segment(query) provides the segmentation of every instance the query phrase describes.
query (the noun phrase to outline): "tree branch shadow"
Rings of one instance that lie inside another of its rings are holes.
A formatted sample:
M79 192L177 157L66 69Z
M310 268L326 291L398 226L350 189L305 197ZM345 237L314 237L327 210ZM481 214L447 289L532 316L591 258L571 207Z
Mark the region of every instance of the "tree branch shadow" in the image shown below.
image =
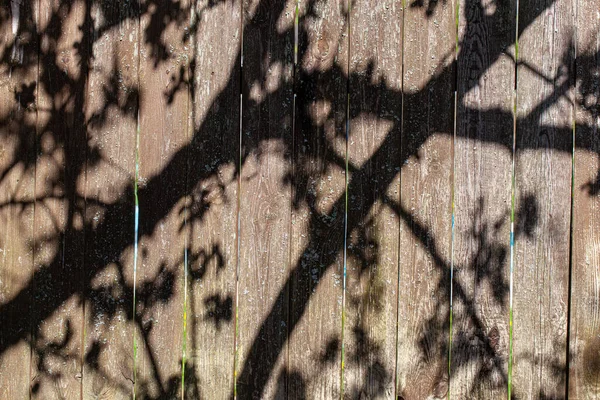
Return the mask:
M124 1L120 7L108 7L106 2L87 2L80 40L73 44L78 74L64 74L61 63L66 62L56 46L39 46L41 40L56 44L64 34L64 21L73 12L72 3L64 3L43 28L36 24L34 0L24 0L20 3L22 25L17 35L0 50L0 69L5 73L31 73L41 67L37 80L13 87L14 108L0 112L0 140L12 143L8 162L0 163L0 189L16 174L31 174L41 162L52 165L49 176L38 176L48 195L22 198L15 189L9 199L0 203L0 212L15 208L21 213L34 209L53 218L54 232L49 236L36 235L36 253L45 250L55 255L36 270L20 291L0 303L0 320L12 322L0 326L0 355L24 340L40 360L33 392L56 379L45 363L48 356L66 360L78 356L67 351L73 334L68 319L62 341L46 342L38 327L73 297L91 305L90 320L107 324L122 313L135 328L152 363L154 382L138 382L140 398L151 398L149 386L158 385L161 399L178 395L182 376L160 377L148 338L153 325L144 318L157 304L171 301L174 291L173 282L183 259L172 265L163 265L152 279L137 283L138 314L132 315L133 287L126 282L123 261L133 248L134 182L122 189L118 199L111 203L93 202L81 195L76 181L85 175L85 169L110 162L88 138L87 128L108 129L110 112L131 120L136 118L140 102L149 101L135 84L123 86L114 70L104 72L107 79L102 89L106 104L86 119L82 109L95 40L126 22L149 18L142 40L153 49L147 55L157 68L169 56L169 45L163 38L164 31L187 26L190 10L181 2L170 2L168 12L157 12L164 2L151 0L137 7ZM297 78L303 85L281 81L262 103L291 91L308 101L297 108L302 132L323 132L323 124L331 124L338 135L344 134L347 120L333 112L316 121L310 107L317 103L334 103L339 95L322 89L321 83L338 79L348 80L350 87L365 87L364 101L391 112L382 118L375 109L360 109L351 104L349 116L352 121L366 112L391 124L387 136L365 165L349 165L348 193L359 193L363 208L369 209L382 200L410 229L411 234L428 250L440 274L437 288L444 293L439 298L449 300L450 264L445 260L429 227L420 224L414 215L384 193L400 172L392 168L382 170L377 183L361 187L369 178L368 165L384 164L387 159L386 146L393 146L404 131L393 109L403 102L418 102L440 83L453 79L455 65L444 69L415 94L392 89L385 78L373 84L374 68L372 62L365 73L348 72L335 63L320 71L300 67ZM192 200L180 214L189 211L189 225L202 224L207 213L216 202L236 202L227 197L224 187L231 183L218 172L224 165L234 168L232 180L236 181L251 154L261 157L259 142L242 149L241 159L234 145L240 138L226 136L215 141L213 132L232 132L223 116L231 106L231 94L240 91L239 67L242 56L238 54L226 85L215 98L208 113L188 144L176 152L160 172L140 186L140 237L153 238L165 217L187 196ZM305 196L315 175L312 160L344 169L346 161L334 151L336 139L321 135L314 137L299 159L298 144L286 143L281 156L296 169L282 184L292 188L293 208L307 207L311 213L307 245L272 304L287 304L289 293L296 293L287 331L292 332L304 316L314 292L344 246L344 235L330 235L330 227L342 221L346 197L336 199L329 213L319 211L316 196ZM475 381L506 386L508 381L503 364L508 356L497 340L497 328L487 329L473 300L459 283L453 282L453 295L464 305L466 315L476 332L470 337L456 337L453 348L470 348L474 351L457 360L457 366L484 359ZM284 369L276 378L274 367L286 343L280 340L266 348L255 340L240 370L239 382L248 383L247 392L262 395L268 381L295 382L294 393L304 399L309 378L298 371ZM504 307L509 285L502 280L499 268L506 265L507 247L487 240L499 221L475 221L471 232L479 247L471 263L454 267L479 271L477 285L492 285L494 301ZM349 363L369 357L364 386L374 387L391 378L380 362L381 349L365 332L365 326L352 326L357 353L348 355ZM364 229L372 224L364 213L348 209L348 232L355 232L364 245L350 251L361 266L360 275L378 263L379 243ZM203 298L204 321L220 329L232 329L235 300L230 293L210 293ZM67 237L85 237L87 256L82 279L67 280L58 285L39 285L72 274L59 248ZM218 243L190 253L190 285L210 278L209 265L216 265L215 275L227 264ZM535 125L541 132L550 128L568 136L572 128L543 126L538 117L573 90L573 71L560 69L566 77L532 113L520 119L518 123ZM422 323L425 336L420 348L425 358L433 346L443 353L443 337L449 324L449 315L435 314ZM586 71L578 76L579 103L596 121L599 115L598 76ZM517 215L517 234L531 235L538 219L535 194L528 195ZM179 69L170 90L163 94L170 104L178 91L188 91L194 103L196 73L193 59L188 70ZM283 11L283 2L275 9L265 0L261 0L257 10L244 27L244 37L267 17L277 19ZM312 44L302 22L318 16L314 9L318 1L310 1L299 25L300 61ZM185 368L185 395L200 399L202 383L191 362ZM107 347L94 342L82 361L104 376L108 376L98 361ZM119 280L112 285L93 287L92 280L110 265L118 265ZM513 121L511 109L471 110L487 120ZM399 165L414 156L429 138L424 135L408 142L400 156ZM339 358L341 338L332 337L320 359L322 365ZM188 170L187 186L165 192L162 181ZM256 337L261 338L278 322L279 312L273 308L263 322ZM483 138L484 144L497 144L512 152L512 142L493 133ZM442 1L415 1L409 6L422 9L429 17ZM60 200L66 209L66 221L59 221L47 203ZM98 6L107 23L95 29L90 4ZM27 113L48 113L49 120L40 127L28 120ZM512 43L490 50L490 65L507 52ZM600 178L583 186L591 197L600 193ZM454 135L440 115L432 112L434 126L446 127L444 135ZM12 22L8 4L1 7L0 26ZM54 100L48 110L39 108L39 92ZM223 1L211 0L197 13L209 13ZM591 139L576 146L595 152L599 151ZM359 398L364 387L349 388L349 397ZM557 151L570 152L565 143L549 143ZM499 12L486 14L489 26L494 26ZM268 78L258 72L250 81L262 84ZM93 208L101 217L95 220L83 217ZM470 80L465 92L475 88L481 75ZM258 372L250 367L260 358L264 369ZM38 49L38 58L18 56ZM533 21L522 21L518 31L523 32ZM318 264L326 266L315 268L314 253L321 254ZM557 377L564 373L566 366L556 365ZM322 149L329 149L327 159L319 159ZM578 126L583 132L598 129L592 126ZM70 120L71 132L64 132L65 122ZM584 57L599 60L600 54L589 54ZM124 393L132 388L115 383ZM287 389L279 389L277 396L285 397ZM440 381L451 378L438 371ZM186 43L194 37L183 35L182 42ZM567 53L560 62L569 66ZM31 332L15 326L32 326ZM484 207L486 199L480 199L479 209ZM133 378L131 371L126 371L128 381ZM179 231L185 234L185 225L178 226ZM270 60L284 64L291 60ZM261 57L270 57L267 48ZM190 336L197 330L193 322ZM277 33L283 38L291 32Z

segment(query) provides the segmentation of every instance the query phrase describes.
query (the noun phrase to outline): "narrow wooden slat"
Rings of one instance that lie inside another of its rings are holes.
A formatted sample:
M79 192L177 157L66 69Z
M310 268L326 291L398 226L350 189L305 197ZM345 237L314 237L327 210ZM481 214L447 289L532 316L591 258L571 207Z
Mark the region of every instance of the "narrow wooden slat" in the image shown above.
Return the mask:
M35 2L22 4L18 0L6 1L0 9L0 52L3 56L0 71L0 227L0 305L7 303L22 291L30 281L33 268L33 208L35 168L36 95L37 81L37 33L35 27L37 20ZM0 355L0 397L9 399L28 398L30 375L30 347L25 340L8 346L9 336L16 336L25 339L30 337L31 327L28 320L21 319L30 312L24 303L21 309L1 319L3 328L0 334L0 341L3 345Z
M573 201L573 223L572 232L573 238L570 300L571 304L570 321L570 353L568 398L576 400L590 400L600 398L600 277L599 273L600 261L599 237L600 227L599 175L600 165L600 75L600 9L594 1L578 0L577 5L577 41L576 134L575 139Z
M50 399L77 398L81 397L83 325L83 266L84 244L83 217L85 210L85 187L86 135L84 110L88 73L90 29L89 3L66 3L54 0L41 0L39 14L40 52L39 67L38 108L35 223L36 230L34 259L36 275L32 314L36 322L32 352L31 391L33 398ZM46 307L50 304L54 306L50 313Z
M399 399L445 398L448 390L448 362L451 237L451 219L454 113L454 102L456 30L455 17L456 1L440 3L428 13L426 8L407 7L404 12L404 90L402 139L401 204L405 214L401 223L400 242L400 269L397 382Z
M346 148L345 143L347 95L347 25L344 14L348 6L345 2L316 2L309 9L305 2L300 2L298 34L298 59L293 158L294 170L292 181L295 189L292 219L292 248L291 265L294 270L291 285L289 362L290 374L289 397L293 399L308 398L322 399L340 397L341 367L344 221L345 207L345 166Z
M510 224L511 200L512 150L514 130L513 103L515 64L508 51L515 43L516 1L509 1L493 5L474 0L460 2L457 92L458 101L455 164L455 221L454 244L453 319L451 357L450 395L454 398L506 398L508 386L509 334Z
M567 320L570 236L571 182L573 133L571 91L573 70L574 2L570 0L545 1L520 2L519 17L519 53L518 58L516 155L515 176L515 244L513 334L513 393L516 398L566 398L567 359Z
M399 226L399 217L389 204L399 204L400 137L399 131L402 109L401 99L402 73L402 2L398 0L363 0L353 2L350 19L350 105L352 120L349 133L348 154L350 170L358 169L362 172L355 176L351 171L349 177L353 182L348 201L348 218L356 221L348 234L347 289L345 307L345 331L344 398L395 399L396 342ZM389 184L380 182L384 175L396 176ZM384 151L374 159L374 154L385 141ZM386 141L386 135L394 136L392 140Z
M140 93L139 128L140 248L136 288L137 375L135 389L137 398L154 397L181 398L183 341L185 220L187 163L184 147L188 144L188 117L189 97L187 88L188 48L185 38L189 29L190 8L187 1L141 1L139 89ZM152 184L151 190L146 190L149 180Z
M235 310L237 251L238 171L239 160L240 94L241 1L213 3L208 1L197 2L193 42L190 95L190 114L193 130L190 151L188 187L191 195L189 226L189 254L187 343L188 365L186 369L186 398L228 399L233 392L234 384Z
M242 139L242 159L240 205L240 260L238 310L238 338L236 351L241 364L252 369L252 374L240 375L236 385L238 399L281 398L287 398L287 330L289 294L285 285L289 272L291 213L291 194L289 178L292 172L289 154L292 146L293 118L293 75L295 2L276 0L246 0L244 4L243 68ZM269 352L273 345L282 349L278 352ZM268 324L262 324L269 314Z
M85 258L86 294L83 393L84 399L132 399L134 374L133 337L136 323L132 320L133 256L131 251L115 254L107 252L117 244L131 243L134 234L131 223L134 206L130 193L135 179L135 167L138 100L138 40L139 31L137 6L131 3L113 3L93 0L91 12L94 19L86 112L88 131L88 145L85 194L86 200L86 214L84 222L87 229ZM105 264L109 260L116 261Z

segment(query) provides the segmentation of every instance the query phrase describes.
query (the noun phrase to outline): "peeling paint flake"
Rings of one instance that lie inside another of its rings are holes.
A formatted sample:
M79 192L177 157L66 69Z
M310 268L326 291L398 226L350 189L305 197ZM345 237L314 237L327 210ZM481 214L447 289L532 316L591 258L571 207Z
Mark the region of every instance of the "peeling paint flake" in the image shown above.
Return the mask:
M19 26L20 10L20 0L11 0L12 25L12 31L13 35L16 35L18 31Z

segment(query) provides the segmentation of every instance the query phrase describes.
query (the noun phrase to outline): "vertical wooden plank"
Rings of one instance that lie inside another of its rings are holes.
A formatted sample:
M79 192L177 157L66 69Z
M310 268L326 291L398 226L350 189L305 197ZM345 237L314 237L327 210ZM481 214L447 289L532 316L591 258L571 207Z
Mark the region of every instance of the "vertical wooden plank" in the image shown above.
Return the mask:
M577 46L576 127L574 165L573 207L572 248L570 334L569 341L570 353L568 398L576 400L588 400L600 398L600 251L598 246L600 227L600 204L598 196L599 192L600 150L600 9L594 1L578 0L577 5Z
M83 218L85 210L85 184L86 134L84 113L89 57L89 5L82 2L67 3L55 0L41 0L39 13L40 53L38 120L35 221L36 232L34 257L36 278L32 313L36 324L34 333L31 388L32 398L48 399L77 398L81 397L83 326L83 263L84 245ZM47 303L56 305L52 313L47 311Z
M406 214L401 223L400 242L400 268L397 383L399 399L445 398L448 391L448 361L451 246L454 105L456 30L455 15L456 1L439 4L429 12L423 7L407 7L404 11L404 88L402 140L401 205Z
M186 398L227 399L234 391L235 310L237 258L238 167L239 163L240 101L241 1L215 3L204 0L195 3L196 19L194 30L191 76L193 80L190 89L190 114L193 130L193 137L190 147L189 189L191 194L189 229L189 296L187 353L189 358L186 370Z
M2 229L0 235L0 306L8 302L29 284L32 276L33 262L32 246L33 236L35 154L37 67L37 33L35 27L37 20L35 3L24 3L15 0L5 2L0 9L0 54L4 55L0 68L0 225ZM31 325L21 323L22 315L30 312L26 304L19 312L2 318L3 329L0 333L0 343L4 343L0 357L0 398L28 398L30 377L30 346L24 339L9 347L5 344L9 336L30 337Z
M347 256L347 287L345 307L344 343L345 353L344 376L344 398L395 399L395 383L397 322L399 217L388 203L399 204L400 137L397 133L402 112L401 96L402 78L402 2L398 0L362 0L353 2L350 19L350 103L352 119L349 132L348 155L350 169L358 168L361 172L355 176L351 171L349 177L353 183L348 202L348 216L358 221L348 233ZM382 184L383 175L397 176L392 182ZM382 144L384 148L377 157L373 157ZM386 141L386 135L391 135L394 139Z
M339 398L341 385L341 344L343 277L343 246L344 242L346 130L347 96L347 23L346 19L347 1L314 2L309 9L306 2L300 2L298 34L298 55L293 160L294 164L293 183L295 188L292 219L292 247L291 264L294 269L291 285L289 363L294 379L289 380L289 398Z
M133 336L136 322L132 320L133 258L130 251L118 254L107 253L117 243L130 243L133 237L132 215L134 210L129 193L134 184L138 103L138 43L139 37L138 8L135 3L115 3L100 0L92 2L93 31L86 112L88 131L88 147L86 177L86 216L84 222L90 233L86 238L85 268L87 288L86 293L83 398L122 399L131 398L133 394L134 366ZM107 265L97 265L107 260L116 260ZM115 222L108 226L107 221Z
M519 17L520 24L530 21L529 26L519 25L519 53L518 57L516 154L515 177L515 243L513 337L513 394L518 398L561 399L566 397L567 314L569 274L570 227L573 126L572 122L573 110L571 99L574 28L573 23L574 8L572 0L559 0L554 2L536 1L520 2Z
M460 48L457 60L457 135L455 159L455 217L454 248L453 315L451 358L450 397L459 398L503 398L507 396L508 382L509 332L510 228L512 164L512 149L514 130L513 103L515 64L508 51L515 43L516 1L508 1L494 5L476 0L460 1L459 20L459 36Z
M238 312L238 344L236 350L240 363L253 371L251 375L241 375L236 384L237 394L241 399L287 398L287 328L289 301L286 283L289 273L291 213L291 194L289 178L292 172L289 154L292 146L293 114L293 78L295 1L267 0L245 0L244 5L243 67L242 132L242 160L240 202L240 258ZM281 352L269 352L272 346L281 347Z
M140 30L141 34L139 78L140 86L139 148L140 228L140 262L138 266L136 303L137 343L137 379L135 383L136 397L180 397L182 370L183 338L185 225L184 215L187 160L181 151L188 143L188 96L186 71L188 62L186 32L189 27L190 10L186 1L166 0L155 2L147 0L141 2ZM152 179L152 192L145 191L146 183ZM172 160L177 152L180 152L174 162Z
M190 147L190 176L188 184L191 195L189 230L190 261L189 270L188 351L190 376L186 372L186 398L228 399L234 388L235 310L237 260L238 202L240 111L241 1L215 2L204 0L195 3L196 19L193 39L191 101L190 110L194 135Z

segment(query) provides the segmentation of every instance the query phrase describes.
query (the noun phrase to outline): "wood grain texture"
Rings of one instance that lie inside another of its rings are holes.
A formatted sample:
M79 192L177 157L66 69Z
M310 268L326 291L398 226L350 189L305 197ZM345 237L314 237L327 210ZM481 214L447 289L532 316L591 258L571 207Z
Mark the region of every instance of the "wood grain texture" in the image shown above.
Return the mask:
M575 113L576 123L574 165L572 248L570 332L570 354L568 399L590 400L600 398L600 260L599 240L600 224L599 177L600 162L600 81L600 8L593 2L579 0L577 4L577 60L575 101L576 106Z
M515 244L513 334L513 394L518 399L564 399L566 395L567 359L567 309L568 303L573 129L572 84L573 79L574 1L560 0L555 2L539 1L521 2L519 12L519 60L517 88L517 115L515 185Z
M36 107L38 102L35 93L37 85L37 49L38 43L35 25L37 21L36 7L29 3L10 1L0 6L0 54L4 55L0 70L0 227L0 305L5 304L16 297L31 281L33 268L33 238L35 158ZM28 317L29 309L20 309L2 318L0 323L5 327L0 334L2 349L0 356L0 398L15 399L29 398L30 366L30 347L24 339L10 345L10 337L30 338L31 323Z
M84 241L83 218L85 211L85 187L86 135L84 110L87 87L89 52L89 4L42 0L40 4L38 29L40 40L37 135L36 197L35 212L35 285L32 314L36 323L32 347L31 398L48 399L79 398L81 394L82 372L83 316Z
M394 0L378 1L361 0L353 3L350 18L350 100L351 118L348 147L349 177L353 183L348 202L348 219L354 221L347 242L347 284L345 308L345 331L344 398L395 399L396 346L399 225L399 217L390 204L398 205L399 199L400 138L402 68L402 21L403 13L401 1ZM389 183L381 183L385 175L396 177ZM385 146L378 156L374 157L383 142ZM388 134L393 138L386 141Z
M227 399L233 393L234 375L236 278L238 257L237 231L240 122L240 95L241 1L213 3L209 1L196 2L197 24L193 40L191 100L190 109L193 131L193 137L190 147L190 168L188 185L191 197L189 226L190 248L188 318L188 367L186 371L186 398Z
M238 309L238 338L236 351L241 362L237 365L247 365L254 371L252 375L241 375L236 384L238 399L287 398L287 350L289 295L285 284L289 276L291 213L291 191L289 178L292 174L290 158L293 128L293 82L295 1L248 0L244 3L243 86L241 155L242 160L240 202L240 259ZM268 351L273 345L282 349L277 353Z
M185 40L189 26L190 9L187 1L156 1L141 1L140 31L141 35L139 80L140 84L139 137L140 243L136 302L137 364L136 396L140 398L150 397L181 398L185 265L185 228L187 161L185 147L189 142L188 120L189 98L186 80L189 62L188 45Z
M502 398L507 396L508 382L509 335L510 214L511 208L512 145L514 132L513 99L515 63L506 52L515 43L516 19L516 1L503 2L491 10L479 1L469 0L460 3L459 26L460 48L457 59L458 79L457 137L455 155L455 220L454 243L453 322L451 358L450 396L460 398Z
M133 396L134 366L133 340L136 322L132 319L133 301L133 253L131 248L123 252L113 253L107 250L132 241L133 235L132 217L134 206L131 191L135 177L136 141L138 106L138 80L139 30L137 6L130 3L115 3L103 1L92 1L93 30L86 112L88 131L88 149L86 169L86 212L84 223L87 228L85 258L86 292L83 394L83 399L127 399Z
M513 156L516 161L513 399L600 399L600 287L597 231L600 227L600 15L597 0L521 0L516 132L514 122L516 0L407 1L365 0L345 1L301 1L297 30L294 0L173 0L109 1L7 0L0 10L0 398L93 399L158 398L218 399L306 398L493 399L508 395L511 174ZM137 283L133 277L133 197L136 137L140 133L140 258ZM452 185L455 202L454 254L451 250ZM455 46L457 1L459 5L459 51ZM138 342L137 377L134 368L133 336ZM450 287L455 305L450 333ZM455 88L459 105L454 132Z
M429 16L424 8L407 7L404 12L404 91L402 130L401 206L404 214L400 226L400 273L398 335L398 398L408 399L445 398L448 391L448 364L451 237L451 224L455 73L454 60L456 42L455 2L439 3Z
M308 10L307 3L301 2L298 32L298 57L293 160L294 164L293 183L295 188L292 219L292 262L293 273L291 285L289 361L290 369L289 398L336 398L340 396L341 374L343 267L343 248L344 244L346 128L348 44L347 25L344 13L347 8L347 2L315 2Z

